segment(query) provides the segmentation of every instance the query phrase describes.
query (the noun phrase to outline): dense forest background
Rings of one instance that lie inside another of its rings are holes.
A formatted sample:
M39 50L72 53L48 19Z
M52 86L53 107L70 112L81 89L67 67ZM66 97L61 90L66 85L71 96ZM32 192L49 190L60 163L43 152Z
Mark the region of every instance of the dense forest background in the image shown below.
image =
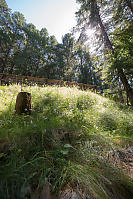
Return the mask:
M0 73L6 73L29 76L34 76L67 81L71 81L97 85L100 92L110 96L116 100L120 100L123 103L126 98L130 100L125 103L133 104L133 44L133 4L132 0L83 0L79 0L75 1L79 4L79 9L76 14L77 20L77 26L73 28L72 33L66 33L62 38L62 43L58 43L55 36L50 36L46 28L45 27L39 30L32 24L27 23L25 18L22 13L16 12L12 13L5 0L1 0L0 3ZM91 37L86 33L89 29L93 30Z

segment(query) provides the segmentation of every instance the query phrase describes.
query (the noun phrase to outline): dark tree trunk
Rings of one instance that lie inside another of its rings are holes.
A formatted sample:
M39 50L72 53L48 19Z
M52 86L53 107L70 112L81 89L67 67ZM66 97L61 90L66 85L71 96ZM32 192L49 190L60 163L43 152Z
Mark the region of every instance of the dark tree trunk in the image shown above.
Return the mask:
M4 73L4 71L5 65L3 60L1 59L0 58L1 64L1 68L0 73Z
M127 5L130 9L133 15L133 5L131 1L132 0L126 0Z
M17 114L22 114L23 113L28 114L26 113L31 114L31 94L26 92L20 92L17 97L16 101L15 110Z
M133 92L131 86L130 88L130 84L129 84L125 74L124 73L123 69L119 68L119 65L118 67L116 63L116 68L118 72L118 74L120 78L126 92L127 96L128 98L129 96L129 100L132 106L133 106ZM103 37L106 45L108 49L110 49L115 58L116 58L112 43L111 42L106 31L101 19L100 14L99 16L99 11L97 6L96 4L97 16L98 22L100 26Z
M5 70L8 58L9 57L10 49L8 49L6 55L5 54L5 59L3 59L1 58L2 65L1 69L1 73L4 73L4 69Z
M12 63L9 73L12 74L13 74L13 70L15 65L16 64Z
M132 106L133 106L133 93L132 89L129 84L125 75L122 69L118 68L117 69L118 73L122 82L124 86L125 92L126 90L127 98L129 98L129 100Z

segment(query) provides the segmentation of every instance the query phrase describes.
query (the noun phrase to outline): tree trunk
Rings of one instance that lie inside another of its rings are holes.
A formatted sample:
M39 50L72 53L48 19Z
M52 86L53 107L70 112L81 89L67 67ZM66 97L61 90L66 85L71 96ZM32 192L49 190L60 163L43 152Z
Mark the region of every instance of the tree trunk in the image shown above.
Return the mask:
M13 70L15 65L16 64L12 63L11 66L9 73L12 74L13 74Z
M132 106L133 106L133 93L132 89L129 84L124 73L122 69L118 68L117 69L118 73L122 82L124 86L125 92L126 90L127 98L129 98L129 100Z
M133 6L131 0L126 0L127 5L130 9L133 15Z
M10 50L9 47L5 56L5 59L3 59L1 58L2 63L1 72L2 73L4 73L4 69L5 70L8 58L9 56Z
M116 68L118 72L118 74L120 78L126 92L127 96L128 98L129 96L129 100L132 106L133 106L133 92L131 86L130 88L130 84L129 84L125 74L124 73L123 69L119 68L120 67L116 65ZM113 46L110 40L103 24L101 18L99 14L99 11L97 7L96 8L97 12L97 16L98 22L100 26L103 37L106 45L108 49L110 49L116 60L116 58L115 53L113 47Z
M31 94L26 92L20 92L17 97L16 101L15 110L17 114L22 114L23 113L28 114L26 113L31 114Z
M0 59L1 61L1 68L0 73L4 73L4 68L5 68L3 59Z

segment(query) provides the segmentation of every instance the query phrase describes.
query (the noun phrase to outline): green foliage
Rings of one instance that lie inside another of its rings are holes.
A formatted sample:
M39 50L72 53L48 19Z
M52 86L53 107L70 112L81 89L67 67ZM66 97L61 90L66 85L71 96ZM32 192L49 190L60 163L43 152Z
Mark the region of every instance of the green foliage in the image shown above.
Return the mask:
M89 51L85 50L85 47L80 46L74 37L72 33L65 34L62 38L62 43L60 44L57 42L55 37L49 35L46 28L42 28L39 32L33 24L27 24L25 18L21 13L17 12L12 13L4 1L1 1L1 13L0 40L0 55L1 53L0 62L0 66L1 73L7 73L23 75L28 76L36 76L43 77L51 79L55 79L68 81L83 82L81 83L97 84L94 69L94 65L92 68L91 58L89 54ZM80 48L80 53L78 52Z
M121 174L118 168L114 168L112 164L108 161L107 156L110 151L119 149L122 145L116 146L115 140L127 140L131 140L133 125L132 120L133 110L121 105L121 107L108 99L102 97L89 91L81 91L76 88L54 87L25 87L24 90L31 93L32 97L32 112L31 116L27 115L19 115L14 114L15 100L19 90L21 89L19 85L0 87L0 162L0 194L2 199L6 198L21 198L30 197L35 190L42 187L47 181L51 183L52 187L52 191L57 193L68 185L75 189L80 187L88 193L98 199L107 198L114 198L108 187L115 183L121 184L125 187L129 186L128 190L132 190L132 183ZM5 147L2 149L3 143L5 143ZM121 199L123 193L120 191Z
M132 63L133 61L132 54L133 56L133 37L132 33L133 29L133 25L129 23L128 22L124 28L121 27L121 26L115 30L114 35L114 44L116 49L117 57L117 64L125 70L127 75L128 75L129 80L131 81L133 77Z

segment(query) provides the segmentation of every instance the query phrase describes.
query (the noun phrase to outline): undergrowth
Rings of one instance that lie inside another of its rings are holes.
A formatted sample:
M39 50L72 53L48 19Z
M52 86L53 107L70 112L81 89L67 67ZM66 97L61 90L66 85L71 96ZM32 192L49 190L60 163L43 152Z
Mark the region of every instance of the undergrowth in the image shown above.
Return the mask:
M81 91L76 88L58 87L24 87L24 91L30 92L32 97L32 115L16 115L14 111L16 97L20 90L20 85L10 86L0 86L0 199L22 199L31 198L35 191L42 188L47 181L51 184L51 191L57 194L68 186L75 190L79 189L86 193L88 198L105 199L124 199L126 193L126 199L133 199L133 184L131 180L125 176L120 168L114 166L108 161L108 157L116 150L129 147L133 142L133 109L116 103L108 99L89 91Z

